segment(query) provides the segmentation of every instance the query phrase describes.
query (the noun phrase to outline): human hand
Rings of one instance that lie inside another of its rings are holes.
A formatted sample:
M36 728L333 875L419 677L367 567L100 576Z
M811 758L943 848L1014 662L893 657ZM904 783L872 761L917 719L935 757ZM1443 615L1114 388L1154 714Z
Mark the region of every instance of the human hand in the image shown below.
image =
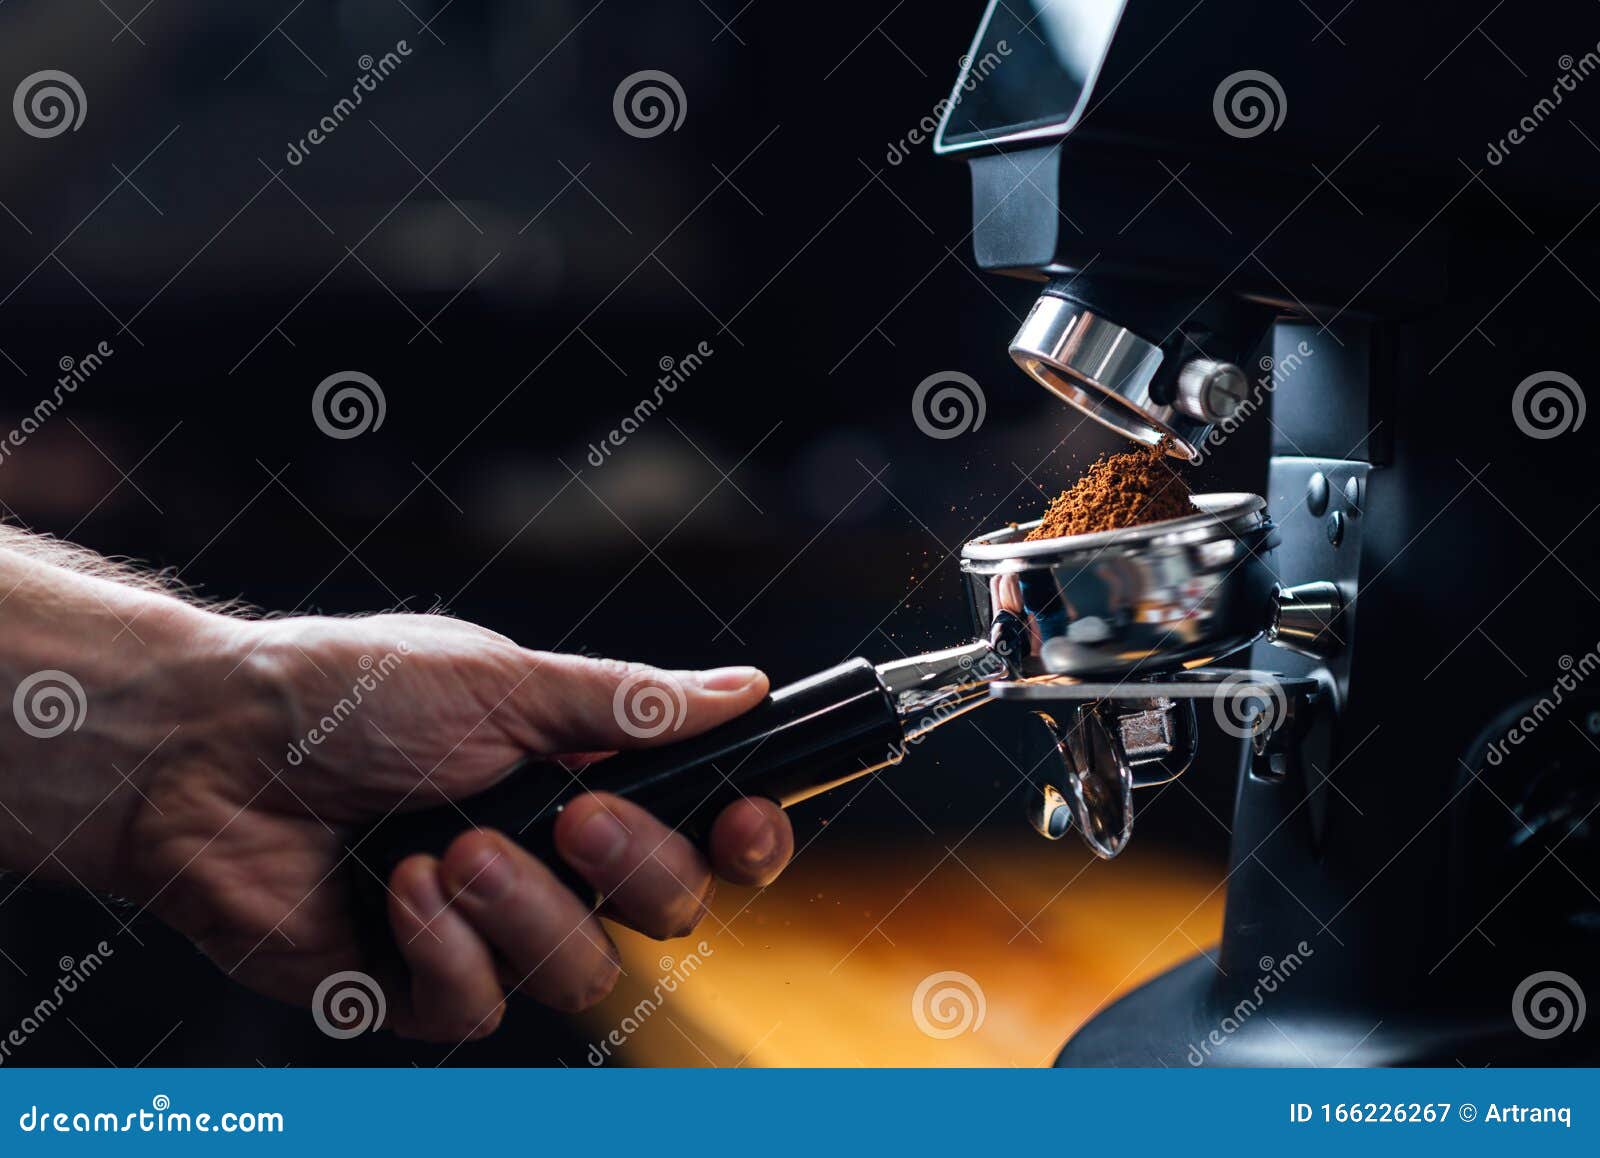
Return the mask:
M181 930L233 978L276 998L307 1005L318 983L336 972L360 969L385 988L391 1027L409 1035L457 1042L491 1033L503 1018L505 993L517 990L564 1011L583 1009L608 994L618 975L616 948L596 915L540 862L498 832L474 829L457 838L442 857L412 856L389 879L389 921L399 958L357 934L357 875L365 871L347 851L361 829L392 811L430 807L483 790L525 755L573 758L689 737L752 708L767 693L767 678L750 667L681 673L528 650L491 631L446 617L418 615L244 621L187 610L174 642L151 644L162 658L143 656L144 672L85 679L93 733L72 764L126 768L137 796L110 782L112 828L80 855L80 879L130 896ZM765 885L779 873L793 851L793 835L784 813L771 801L744 799L722 811L711 830L708 856L627 800L589 795L569 803L556 826L557 851L605 898L601 913L655 937L682 936L703 916L715 873L737 884ZM687 706L680 726L652 741L625 730L613 706L624 681L630 688L671 683ZM64 736L45 749L69 758Z

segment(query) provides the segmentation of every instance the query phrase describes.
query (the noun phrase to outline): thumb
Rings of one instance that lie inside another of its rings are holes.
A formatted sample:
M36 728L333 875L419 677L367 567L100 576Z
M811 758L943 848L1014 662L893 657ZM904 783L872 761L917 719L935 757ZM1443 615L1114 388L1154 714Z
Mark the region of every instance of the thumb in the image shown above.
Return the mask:
M535 653L538 670L524 687L521 703L551 753L628 749L663 745L704 732L751 709L765 697L770 684L765 674L752 666L726 667L703 671L672 671L634 663L551 653Z

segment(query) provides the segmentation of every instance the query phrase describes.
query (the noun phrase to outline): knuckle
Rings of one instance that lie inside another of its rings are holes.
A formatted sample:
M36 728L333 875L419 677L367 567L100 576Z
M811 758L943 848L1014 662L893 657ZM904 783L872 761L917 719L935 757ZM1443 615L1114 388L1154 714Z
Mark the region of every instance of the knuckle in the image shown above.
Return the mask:
M645 663L611 658L598 658L591 661L599 673L605 676L619 680L630 678L647 678L657 673L655 668Z

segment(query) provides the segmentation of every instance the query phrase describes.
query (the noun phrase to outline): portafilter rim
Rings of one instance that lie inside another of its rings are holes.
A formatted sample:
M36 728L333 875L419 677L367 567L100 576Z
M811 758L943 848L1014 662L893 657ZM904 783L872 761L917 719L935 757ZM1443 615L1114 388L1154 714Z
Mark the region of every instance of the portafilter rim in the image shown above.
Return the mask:
M1218 492L1189 496L1199 510L1196 514L1122 529L1024 542L1020 538L1042 522L1042 518L993 530L966 543L961 550L962 570L983 573L1009 570L1019 565L1039 566L1109 549L1145 548L1190 545L1271 528L1271 521L1265 512L1266 502L1260 495L1244 492Z

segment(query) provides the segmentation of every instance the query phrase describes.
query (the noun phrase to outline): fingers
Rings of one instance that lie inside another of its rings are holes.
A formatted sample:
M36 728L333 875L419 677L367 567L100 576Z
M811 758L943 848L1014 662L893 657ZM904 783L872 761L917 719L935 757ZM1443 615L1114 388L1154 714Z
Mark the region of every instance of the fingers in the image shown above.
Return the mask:
M593 913L540 861L496 831L473 830L458 836L441 859L419 854L402 862L391 875L390 923L412 978L411 1015L400 1028L429 1039L456 1042L484 1036L496 1030L504 1014L503 986L515 988L546 1005L576 1013L609 994L620 973L617 950ZM558 853L605 896L607 914L648 935L663 939L687 935L702 919L714 884L706 859L689 841L634 804L612 795L580 795L564 809L554 832ZM708 845L719 874L736 884L763 885L775 878L792 856L795 841L787 817L772 801L745 799L725 809L715 820Z
M440 878L453 907L503 958L508 984L540 1002L572 1013L586 1008L604 998L614 986L620 971L615 947L587 905L566 888L544 864L497 832L475 829L456 838L441 861Z
M771 883L785 868L794 851L793 830L786 813L772 800L745 797L724 809L713 825L708 843L712 864L721 877L735 884L759 886Z
M554 829L558 853L606 897L606 912L637 930L661 939L687 935L703 916L713 885L709 865L688 840L635 804L609 794L587 794L576 798L563 809Z
M412 1020L402 1029L430 1040L458 1042L493 1032L503 1016L503 996L490 950L461 914L450 907L440 885L437 860L421 854L404 860L392 873L388 906L392 932L410 971L412 990Z
M733 667L702 671L668 671L645 666L569 655L529 652L538 674L522 683L514 702L549 752L616 750L660 745L698 734L751 709L768 693L768 677L753 667Z

